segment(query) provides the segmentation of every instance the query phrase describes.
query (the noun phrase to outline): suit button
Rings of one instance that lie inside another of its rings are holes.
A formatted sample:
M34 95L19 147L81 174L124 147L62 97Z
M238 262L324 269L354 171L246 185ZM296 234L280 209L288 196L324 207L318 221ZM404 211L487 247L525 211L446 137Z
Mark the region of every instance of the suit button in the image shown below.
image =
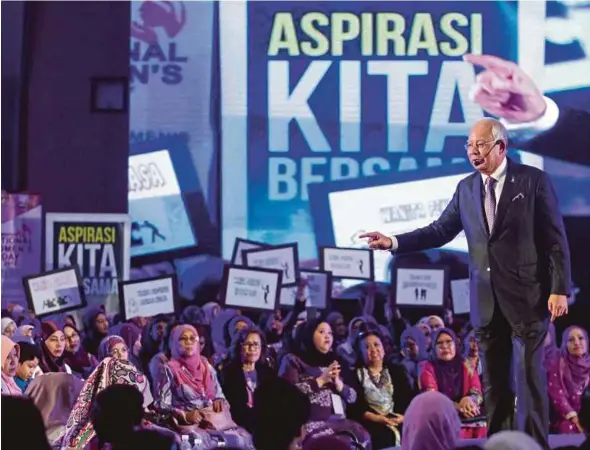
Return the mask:
M491 270L489 267L485 270L488 272L492 271Z

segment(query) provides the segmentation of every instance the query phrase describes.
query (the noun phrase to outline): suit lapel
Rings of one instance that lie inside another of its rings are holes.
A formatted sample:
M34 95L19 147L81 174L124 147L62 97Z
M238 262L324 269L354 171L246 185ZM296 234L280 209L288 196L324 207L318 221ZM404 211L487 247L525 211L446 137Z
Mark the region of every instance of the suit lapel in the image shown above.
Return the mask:
M487 227L484 216L483 203L483 194L482 196L483 188L483 184L481 176L478 172L473 180L472 193L475 202L476 208L476 213L478 222L482 229L482 232L486 235L488 234Z
M517 168L513 162L509 158L507 161L507 168L505 181L502 190L497 208L496 216L490 238L497 234L497 233L501 226L512 203L512 200L518 189L519 181L520 181L517 176Z

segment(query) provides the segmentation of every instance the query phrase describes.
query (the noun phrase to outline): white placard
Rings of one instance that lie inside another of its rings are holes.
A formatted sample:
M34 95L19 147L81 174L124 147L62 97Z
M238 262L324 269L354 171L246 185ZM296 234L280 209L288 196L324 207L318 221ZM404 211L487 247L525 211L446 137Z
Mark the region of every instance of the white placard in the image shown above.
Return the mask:
M443 306L444 299L445 275L445 269L441 269L398 268L396 279L396 304L402 306Z
M373 280L373 251L369 249L341 248L331 247L322 247L320 250L320 268L324 271L331 272L334 278L342 278L366 280Z
M279 298L282 274L281 270L276 270L257 268L246 268L235 266L229 266L225 268L224 301L226 307L246 308L273 311L277 308Z
M264 268L278 270L282 271L282 286L292 286L297 284L299 273L298 260L297 243L275 246L263 249L245 250L242 252L244 264L248 267Z
M23 281L30 307L38 317L67 311L82 308L86 306L86 300L83 294L80 283L80 279L75 268L69 268L49 272L40 275L24 278Z
M470 290L469 279L460 279L450 281L453 307L453 312L456 314L466 314L470 312Z
M171 314L175 312L174 291L174 280L173 276L160 277L120 284L120 293L121 311L124 311L124 319L128 320L134 317L153 317L160 314Z
M233 265L240 266L244 265L242 251L246 250L250 250L266 248L268 246L262 243L247 240L239 238L235 240L234 248L232 254L232 260L231 262Z

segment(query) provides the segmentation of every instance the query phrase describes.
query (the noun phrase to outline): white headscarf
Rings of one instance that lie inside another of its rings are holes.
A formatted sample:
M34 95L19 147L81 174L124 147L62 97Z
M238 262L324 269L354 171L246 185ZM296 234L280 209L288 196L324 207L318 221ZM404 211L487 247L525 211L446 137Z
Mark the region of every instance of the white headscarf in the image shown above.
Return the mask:
M6 328L11 324L13 324L16 331L16 323L12 318L8 317L5 317L0 320L1 335L2 333L4 336Z

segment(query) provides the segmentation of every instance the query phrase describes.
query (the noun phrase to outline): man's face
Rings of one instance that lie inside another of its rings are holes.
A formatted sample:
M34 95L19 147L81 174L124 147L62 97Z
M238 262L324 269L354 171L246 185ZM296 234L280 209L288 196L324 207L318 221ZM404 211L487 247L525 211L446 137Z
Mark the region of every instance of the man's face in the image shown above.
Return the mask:
M486 121L480 121L473 126L470 132L467 144L469 160L478 172L487 175L491 175L499 166L504 159L506 146L504 142L494 139L492 122Z

